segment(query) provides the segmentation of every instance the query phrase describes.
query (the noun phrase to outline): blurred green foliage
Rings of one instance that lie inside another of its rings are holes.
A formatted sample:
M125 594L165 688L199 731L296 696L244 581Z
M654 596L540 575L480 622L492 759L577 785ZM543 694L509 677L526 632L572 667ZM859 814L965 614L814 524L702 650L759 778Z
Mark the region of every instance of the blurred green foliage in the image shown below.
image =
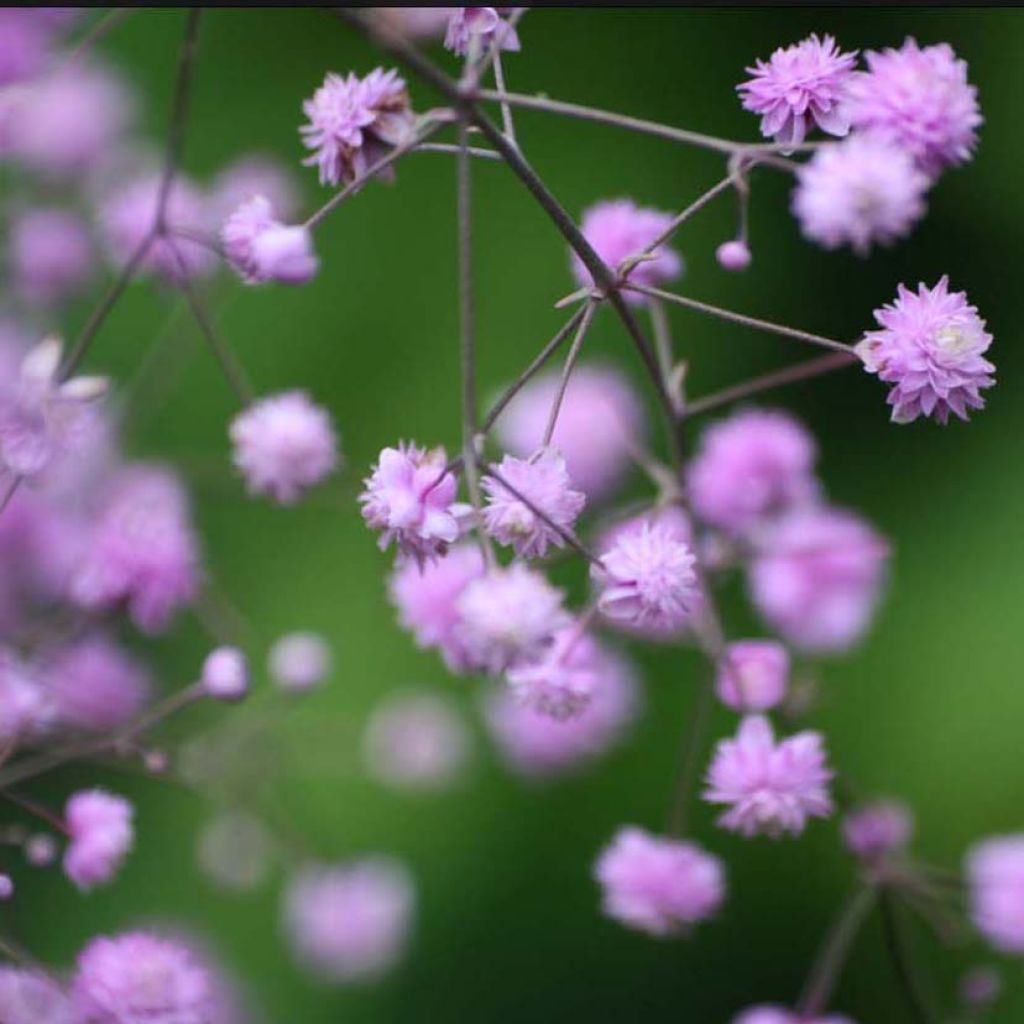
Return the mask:
M589 867L596 852L622 822L659 828L666 812L679 741L701 663L687 652L637 650L646 678L648 712L629 743L588 776L550 785L524 785L502 772L482 739L471 778L443 797L400 797L359 776L358 726L381 695L414 681L454 692L473 715L478 683L454 679L396 628L383 586L389 564L361 523L353 496L376 451L402 437L458 444L458 407L453 158L425 153L401 162L396 186L373 185L330 217L317 240L324 270L309 288L249 290L230 281L212 299L224 330L262 391L305 384L338 418L348 463L342 481L293 510L247 500L229 471L225 425L233 400L187 319L176 329L185 369L125 440L132 456L178 460L192 481L211 574L257 629L256 656L280 630L312 627L331 637L339 662L332 685L279 726L289 766L267 793L324 858L384 849L408 857L422 888L415 942L405 964L383 983L335 991L316 986L294 969L279 940L276 884L253 899L218 892L191 866L203 802L172 787L107 777L140 797L138 847L118 886L81 898L58 876L26 879L9 913L18 934L42 958L65 964L90 933L171 918L201 931L252 990L270 1022L647 1020L717 1024L751 1001L792 1001L833 911L853 880L833 822L816 825L801 842L744 842L711 829L709 813L697 812L698 835L729 863L729 908L690 941L652 942L601 918ZM879 382L853 372L777 394L817 432L829 494L865 512L895 543L891 593L864 648L825 668L825 703L815 714L838 764L866 790L902 796L916 807L922 853L952 867L977 835L1024 828L1020 750L1024 640L1024 505L1020 258L1024 215L1020 120L1022 11L864 9L536 10L523 21L523 52L506 60L510 85L727 136L753 139L757 123L740 109L733 90L747 63L813 30L837 34L845 49L948 40L969 63L987 118L976 160L942 179L930 199L930 215L908 242L870 257L823 253L802 242L788 212L788 181L767 170L755 177L752 213L753 268L745 275L722 274L712 253L732 229L732 203L717 203L681 232L690 295L841 338L855 338L897 286L949 274L989 319L1000 382L976 423L890 427ZM243 151L259 149L298 165L300 105L329 70L366 72L379 58L352 31L323 12L307 9L218 10L206 13L184 167L202 182ZM475 165L481 378L486 394L516 373L561 322L551 303L571 288L565 248L551 225L504 166ZM625 194L666 209L680 208L722 174L719 158L661 141L523 111L516 120L523 148L556 194L574 214L598 198ZM798 346L673 310L672 323L694 395L803 355ZM148 132L162 137L184 13L139 9L102 46L138 85ZM96 341L88 367L129 378L174 305L174 296L136 284ZM863 1024L909 1020L873 920L858 943L834 1004ZM187 620L155 652L169 687L190 679L204 650L204 634ZM937 990L948 1004L963 965L986 955L976 945L945 954L924 931L914 933ZM586 353L614 358L646 386L618 323L601 314ZM1019 964L1009 963L1007 995L994 1021L1016 1022L1024 1013ZM55 798L96 772L84 768L44 782L37 793ZM308 207L324 200L313 171L300 169ZM727 604L732 622L747 622L740 594ZM436 100L413 80L414 101L421 110Z

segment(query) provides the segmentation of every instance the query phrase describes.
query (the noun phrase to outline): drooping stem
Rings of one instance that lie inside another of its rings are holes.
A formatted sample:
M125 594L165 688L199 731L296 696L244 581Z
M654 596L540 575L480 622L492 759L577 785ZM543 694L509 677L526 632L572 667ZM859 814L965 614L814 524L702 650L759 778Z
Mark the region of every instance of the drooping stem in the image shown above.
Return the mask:
M851 367L859 362L854 354L835 353L802 362L790 367L768 373L718 391L688 404L683 417L688 419L714 410L728 404L789 384L816 377L836 370Z
M570 379L595 311L595 304L591 302L586 304L584 311L565 362L557 390L550 410L541 445L542 449L547 447L551 442L564 398Z
M883 888L879 895L881 916L886 945L912 1017L919 1024L932 1024L934 1018L929 1013L922 983L917 973L911 956L908 942L900 915L895 892L888 888Z

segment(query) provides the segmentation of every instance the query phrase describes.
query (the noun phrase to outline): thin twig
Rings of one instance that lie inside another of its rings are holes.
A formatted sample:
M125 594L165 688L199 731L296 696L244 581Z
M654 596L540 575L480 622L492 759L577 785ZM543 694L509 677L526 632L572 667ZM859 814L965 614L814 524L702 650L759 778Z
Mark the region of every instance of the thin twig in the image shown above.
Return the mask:
M671 836L683 836L687 829L690 796L696 784L701 752L713 705L714 681L710 676L701 682L684 735L667 827L667 833Z
M586 306L565 362L559 384L551 406L547 422L541 443L542 448L547 447L551 442L568 385L585 337L593 318L596 306L590 301Z
M504 93L506 89L503 66L500 53L500 47L501 33L495 33L492 43L493 55L493 67L495 83L498 91ZM515 129L511 105L504 101L500 101L500 105L503 127L506 136L511 142L516 143Z
M446 143L421 143L415 147L414 152L459 153L459 146ZM471 157L500 162L504 158L498 153L491 149L479 147L468 147L467 151Z
M914 968L907 939L899 913L895 893L885 887L879 894L881 915L886 944L897 976L912 1016L918 1024L931 1024L934 1019L928 1011L922 984Z

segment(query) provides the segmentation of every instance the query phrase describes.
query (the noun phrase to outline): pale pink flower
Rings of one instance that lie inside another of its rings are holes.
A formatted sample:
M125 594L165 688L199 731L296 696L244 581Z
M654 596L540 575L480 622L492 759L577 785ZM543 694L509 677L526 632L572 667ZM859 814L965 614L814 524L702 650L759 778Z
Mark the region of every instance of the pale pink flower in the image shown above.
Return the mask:
M750 715L743 719L735 738L720 741L707 774L708 787L702 796L710 802L728 805L728 810L718 818L718 825L747 837L763 833L775 838L787 833L797 835L803 831L808 819L829 817L833 808L828 786L832 777L819 732L805 731L776 742L770 721L762 715Z
M252 285L275 281L287 284L305 284L314 277L318 268L318 261L313 249L311 232L303 225L289 227L277 220L270 200L260 194L247 197L227 218L221 230L221 238L226 258L245 283Z
M674 630L687 621L699 596L699 585L695 568L696 560L690 547L669 524L644 522L637 531L619 531L611 545L601 551L601 564L592 566L591 574L600 587L598 605L602 614L611 619L641 627L649 626L662 630Z
M915 39L908 37L901 48L865 52L869 72L856 74L850 82L850 113L853 126L907 151L925 173L934 178L946 167L963 163L970 158L977 139L977 130L983 119L979 111L976 88L967 81L967 65L946 42L921 48Z
M226 702L240 701L247 695L249 687L249 671L247 659L240 649L230 646L219 646L209 653L203 663L199 682L204 694L214 699Z
M42 972L29 968L3 964L0 968L0 1019L6 1024L73 1024L72 1008L67 995L58 983Z
M967 302L966 292L949 292L948 277L943 276L932 289L920 283L916 293L900 284L896 301L875 311L874 315L881 329L868 331L855 350L868 372L877 374L880 380L893 385L886 400L892 407L892 422L908 423L925 414L945 424L951 412L963 420L969 419L969 410L984 408L981 391L994 385L995 366L984 357L993 340L975 307Z
M88 230L84 222L74 214L58 208L40 207L26 210L10 224L8 248L9 266L13 284L19 294L33 304L42 305L63 301L86 285L93 270L93 249Z
M554 526L570 532L587 499L581 491L573 489L564 458L559 450L549 447L540 449L526 460L506 455L496 469L500 477L530 502L528 506L494 476L486 475L481 481L481 487L487 497L487 505L482 512L486 531L501 544L511 545L521 558L543 557L551 544L560 548L565 546L563 535ZM540 511L550 522L546 522L531 509L531 505Z
M595 876L602 889L602 905L605 913L628 927L659 937L685 933L695 924L714 916L725 897L724 871L720 860L690 842L653 835L637 827L625 827L620 830L612 842L601 854L595 866Z
M270 494L278 503L287 505L295 502L305 490L320 482L335 469L339 461L337 438L329 412L313 403L303 390L291 390L267 397L251 404L233 419L229 432L233 447L233 460L244 476L251 494Z
M348 982L379 976L394 966L404 951L411 926L415 900L413 881L404 866L390 857L376 856L346 864L306 867L292 879L283 895L286 933L298 960L312 972L332 982Z
M80 890L85 891L110 882L119 869L132 846L134 838L132 805L125 799L98 789L77 792L68 800L65 810L65 821L70 839L63 861L64 873Z
M914 826L909 808L901 802L892 800L879 800L855 807L846 814L842 823L842 835L847 848L858 857L871 861L903 851L912 838Z
M790 668L790 659L786 648L775 640L736 640L727 646L717 673L716 692L721 701L734 710L742 712L759 712L769 710L781 703L786 694Z
M322 684L331 673L333 658L330 646L322 636L308 632L293 632L281 636L273 645L268 656L268 671L271 678L280 688L293 693L306 692Z
M469 506L456 502L457 480L447 468L447 455L442 447L427 451L413 444L401 443L398 448L384 448L370 477L365 479L366 490L360 495L363 517L369 527L381 531L379 546L384 551L394 540L400 554L422 562L441 556L463 531L463 525L470 511Z
M723 269L733 272L738 272L746 270L752 262L752 255L748 244L741 239L733 239L720 244L716 250L716 260Z
M579 622L564 627L554 634L548 647L534 659L513 664L508 670L506 678L512 693L519 702L539 713L564 721L579 716L589 704L599 684L601 666L594 650L594 643Z
M1024 954L1024 833L990 838L978 843L968 851L965 868L969 890L970 913L975 925L988 942L998 951L1010 954Z
M796 1014L780 1007L768 1005L760 1005L749 1008L733 1019L732 1024L854 1024L851 1020L844 1016L831 1014L823 1016L819 1015L812 1017Z
M856 59L856 52L841 53L833 37L813 34L801 42L775 50L767 61L758 60L755 65L746 69L753 77L737 86L744 108L761 116L761 134L783 144L795 146L803 142L809 128L817 125L822 131L835 136L845 136L849 130L848 92Z
M515 52L520 51L520 42L517 31L503 16L518 9L507 7L453 7L450 12L444 43L445 47L457 55L464 56L470 53L472 42L476 39L477 55L482 56L496 43L500 49Z
M0 742L5 746L14 745L45 734L52 723L55 714L53 703L37 675L15 650L5 645L0 645Z

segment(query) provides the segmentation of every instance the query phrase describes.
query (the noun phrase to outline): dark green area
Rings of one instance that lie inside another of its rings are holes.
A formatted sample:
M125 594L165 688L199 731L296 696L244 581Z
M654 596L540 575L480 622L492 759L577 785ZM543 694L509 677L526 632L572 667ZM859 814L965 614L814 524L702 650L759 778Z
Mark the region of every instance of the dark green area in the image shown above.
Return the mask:
M728 911L689 941L651 942L602 919L589 873L594 854L622 822L660 828L667 806L680 736L701 666L692 654L642 650L649 710L632 741L585 778L547 786L524 786L500 771L484 746L469 783L442 797L400 798L359 779L355 739L361 718L381 695L412 681L455 692L471 712L477 684L450 678L396 629L383 589L389 562L361 524L353 496L376 451L402 437L457 445L458 403L453 158L423 154L400 163L396 186L374 185L334 214L317 237L324 270L309 288L251 290L229 281L217 300L223 328L262 391L303 384L336 415L348 464L342 482L292 511L247 500L229 471L225 428L232 397L189 326L180 335L195 354L179 383L126 442L133 455L180 460L193 481L210 571L267 640L286 628L319 628L335 643L339 667L331 686L281 726L294 756L271 795L325 858L383 849L408 857L422 889L415 943L404 967L380 985L334 991L316 987L291 966L277 935L276 885L253 900L219 893L191 865L201 803L168 787L148 786L139 807L140 843L119 885L80 899L59 876L25 880L11 913L20 936L39 956L65 963L88 934L149 919L178 919L204 932L254 991L270 1022L659 1020L717 1024L751 1001L792 1001L833 911L852 882L851 865L838 849L835 821L814 826L801 842L744 842L711 829L709 814L697 813L699 836L729 863ZM1024 523L1021 285L1021 86L1022 12L878 10L534 11L523 22L523 52L506 61L511 85L726 136L753 139L757 128L733 94L746 63L813 30L836 33L845 48L949 41L969 62L986 118L978 155L967 168L947 174L930 197L930 215L909 241L864 261L804 244L788 212L788 181L767 170L754 179L751 271L732 277L716 268L713 248L731 232L732 203L715 204L681 233L689 295L833 336L854 339L897 286L949 274L989 319L1000 383L973 424L889 426L882 386L854 372L778 394L820 437L822 474L833 498L863 510L895 543L892 589L867 644L826 669L826 702L816 714L837 763L866 789L906 797L918 812L921 852L952 868L976 836L1024 828L1021 761ZM352 31L320 11L214 11L206 15L184 165L201 181L244 150L261 149L297 164L300 105L329 70L366 72L379 61ZM561 322L551 303L573 287L560 236L502 165L475 164L481 377L486 394L519 370ZM625 194L666 209L679 208L722 175L719 158L665 142L525 111L516 119L522 144L539 172L573 214L598 198ZM801 347L678 311L671 317L695 395L803 355ZM141 89L148 130L163 133L183 13L139 10L104 44ZM910 1021L872 919L842 980L835 1005L863 1024ZM88 368L128 377L167 315L172 299L149 284L134 287L96 342ZM202 633L187 621L158 647L168 686L189 679L205 648ZM936 991L948 1002L963 965L985 955L978 946L943 955L919 932ZM618 323L604 311L587 345L644 379ZM1022 1020L1024 995L1018 963L1007 964L1008 994L994 1021ZM312 170L301 171L308 207L324 200ZM56 796L93 771L53 780L38 791ZM412 81L419 109L435 101Z

